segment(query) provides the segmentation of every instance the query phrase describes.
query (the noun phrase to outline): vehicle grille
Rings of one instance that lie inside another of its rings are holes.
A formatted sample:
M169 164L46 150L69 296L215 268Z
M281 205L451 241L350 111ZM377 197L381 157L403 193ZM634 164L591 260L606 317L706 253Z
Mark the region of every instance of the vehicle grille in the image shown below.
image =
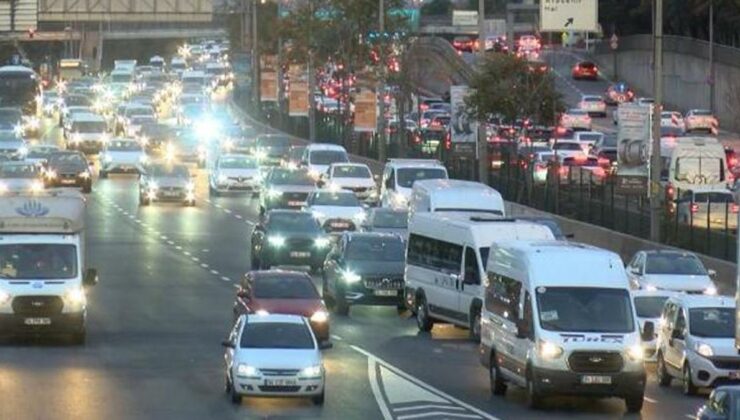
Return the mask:
M59 314L62 312L63 304L63 300L58 296L18 296L13 299L12 304L12 308L15 314L23 316L36 316L45 317Z
M296 385L297 386L266 386L263 385L259 386L260 391L265 392L279 392L292 393L297 392L299 391L301 387Z
M228 179L232 181L234 181L240 183L251 180L253 178L251 177L229 177Z
M365 288L375 290L398 290L404 288L404 281L402 278L384 277L372 277L364 279L364 284Z
M308 196L308 193L295 192L287 192L282 194L282 196L285 201L306 201Z
M715 367L719 369L736 370L740 370L740 358L734 357L724 358L718 357L710 358L710 360Z
M286 248L294 251L297 250L302 250L311 249L313 244L313 240L305 238L290 238L286 239Z
M346 187L342 189L344 189L356 193L362 193L366 192L369 188L365 187Z
M621 354L614 352L596 352L576 351L571 354L568 359L569 364L572 371L580 373L615 373L621 371L623 364L623 359Z
M299 373L299 369L260 369L260 372L265 376L295 376Z

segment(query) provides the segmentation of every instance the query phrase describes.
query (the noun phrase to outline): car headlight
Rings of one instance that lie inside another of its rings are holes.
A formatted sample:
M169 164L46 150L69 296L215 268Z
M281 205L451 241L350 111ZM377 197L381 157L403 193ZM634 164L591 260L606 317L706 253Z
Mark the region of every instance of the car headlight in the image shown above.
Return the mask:
M145 165L146 164L149 162L149 159L147 155L141 155L139 159L140 163Z
M218 183L222 184L227 182L228 178L226 175L221 174L217 176Z
M11 296L8 292L1 290L0 291L0 305L3 305L9 302L11 298Z
M267 192L268 199L269 198L277 198L281 196L282 194L282 192L274 189L269 189Z
M69 289L64 295L64 300L72 306L77 306L77 307L85 305L86 301L86 297L85 294L84 289L80 288Z
M8 188L6 184L1 182L0 183L0 194L7 192Z
M700 342L695 343L695 351L702 356L707 357L711 357L714 355L713 348L708 344Z
M309 176L316 180L320 178L321 175L319 171L315 169L310 169L308 172Z
M329 246L330 244L330 240L327 238L322 238L324 237L315 239L314 244L317 248L325 248Z
M261 309L259 309L255 311L255 314L258 316L265 316L269 315L269 312L267 310Z
M407 198L403 195L399 193L397 193L393 195L393 201L395 205L400 206L404 206L408 204L408 202Z
M285 238L280 236L269 236L268 239L268 243L273 246L278 248L283 246L285 243Z
M244 364L238 364L237 367L236 371L236 375L240 377L258 377L259 375L259 370L255 367Z
M53 170L47 170L45 173L46 177L49 179L54 179L57 177L57 173Z
M186 185L186 190L190 192L194 191L195 189L195 184L192 182L188 182Z
M347 283L356 283L360 281L361 280L361 276L351 271L347 270L348 271L344 271L343 276L344 281Z
M30 189L31 192L39 192L43 190L44 188L44 186L42 182L37 180L32 182Z
M629 359L636 362L642 361L644 357L644 350L642 346L643 345L637 344L632 346L628 347L626 352Z
M254 154L255 158L259 161L263 160L267 157L267 153L265 151L261 150L256 150Z
M86 179L90 177L90 173L86 171L85 171L78 173L78 176L84 179Z
M24 146L21 146L17 151L18 155L25 157L28 153L28 148Z
M540 356L545 359L556 359L563 355L563 351L562 347L556 345L550 342L542 340L538 342L538 351Z
M299 376L306 378L316 377L320 377L322 372L322 366L320 365L317 365L313 366L307 367L303 369L300 371Z
M707 295L716 295L718 292L715 286L710 286L706 288L703 293Z
M646 284L645 286L645 290L648 291L657 291L658 289L657 287L651 284Z
M356 222L360 223L364 222L366 218L366 214L363 212L357 212L353 217L353 218Z
M158 189L158 185L154 182L150 182L148 185L148 189L151 191L157 191Z
M317 310L310 318L311 323L312 322L319 323L323 323L329 320L329 314L324 310Z
M111 163L113 160L112 156L107 154L106 154L103 159L106 163Z

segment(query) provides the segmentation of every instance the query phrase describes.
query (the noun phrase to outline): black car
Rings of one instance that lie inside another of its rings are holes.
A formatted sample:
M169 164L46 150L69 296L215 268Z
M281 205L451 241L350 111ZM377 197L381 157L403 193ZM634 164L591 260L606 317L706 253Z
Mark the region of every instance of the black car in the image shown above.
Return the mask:
M92 176L89 163L85 157L81 152L73 151L66 151L51 154L48 159L45 171L45 182L47 187L80 187L85 194L91 192L92 186Z
M254 229L251 239L251 263L252 269L268 269L273 266L280 265L308 266L315 271L321 268L330 245L330 240L311 213L297 210L272 210L267 213L262 221Z
M396 234L405 239L408 235L408 211L404 210L384 207L377 207L368 210L366 219L362 225L363 232L390 233Z
M328 307L341 315L348 315L350 305L358 304L371 305L394 305L399 309L405 309L403 300L405 256L405 244L401 237L395 234L346 232L339 239L325 259L323 277L323 297Z
M291 146L291 141L289 137L283 135L273 134L263 134L256 137L255 144L255 156L259 159L261 166L279 166L285 158Z
M140 141L148 154L158 156L164 154L164 146L168 143L175 141L177 137L177 133L176 129L166 124L155 122L143 124L140 133Z
M736 385L726 385L718 387L712 391L707 402L699 409L695 418L698 420L728 420L740 418L740 386Z
M307 199L310 193L316 190L316 181L310 175L305 168L296 169L284 168L272 168L267 174L264 180L260 197L260 214L262 215L266 212L273 209L301 209L306 205Z

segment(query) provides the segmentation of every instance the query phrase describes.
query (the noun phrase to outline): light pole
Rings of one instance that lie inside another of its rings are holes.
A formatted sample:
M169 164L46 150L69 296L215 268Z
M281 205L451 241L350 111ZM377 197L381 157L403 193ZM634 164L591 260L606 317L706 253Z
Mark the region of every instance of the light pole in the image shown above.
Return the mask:
M709 71L707 83L709 84L709 104L708 108L713 114L715 106L715 74L714 51L714 9L713 5L714 1L710 0L709 9Z
M488 146L486 128L484 121L479 121L478 126L478 154L478 177L480 182L488 185L488 178L490 165L488 157ZM483 61L485 58L485 41L486 37L485 30L485 9L484 0L478 0L478 56L479 65L484 65Z
M654 79L654 102L652 116L652 147L650 163L650 171L649 194L651 211L650 214L650 239L653 241L660 241L661 225L660 227L661 215L660 178L661 172L661 115L663 95L662 65L663 11L663 0L654 0L655 4L653 25L654 41L653 73Z
M385 121L385 63L383 51L383 42L385 30L385 19L384 0L379 0L379 35L381 38L379 60L381 66L380 71L378 87L379 106L378 125L378 160L385 163L386 157Z
M309 38L308 65L308 85L309 121L309 141L314 142L316 138L316 106L314 93L315 89L315 75L313 50L313 26L315 17L314 15L313 0L308 0L309 4L309 11L310 15L309 22Z
M256 113L260 108L260 61L259 50L258 27L258 8L260 3L264 3L264 0L253 0L252 7L252 46L252 61L253 83L253 91L254 109Z

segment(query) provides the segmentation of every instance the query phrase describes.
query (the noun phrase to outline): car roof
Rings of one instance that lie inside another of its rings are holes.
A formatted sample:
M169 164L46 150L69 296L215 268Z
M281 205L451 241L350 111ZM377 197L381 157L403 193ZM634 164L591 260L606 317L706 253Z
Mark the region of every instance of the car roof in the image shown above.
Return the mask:
M403 239L394 233L384 232L346 232L343 234L347 237L349 241L356 240L360 240L370 238L395 239L401 240Z
M307 211L302 210L282 209L272 209L274 210L270 210L266 213L268 217L271 215L275 214L282 215L308 215L312 216L312 213Z
M390 159L385 165L396 168L411 167L438 167L445 168L440 161L432 159Z
M253 315L245 317L247 323L281 323L300 324L305 325L304 317L297 315L275 314L268 314L266 315Z
M81 113L74 116L74 121L77 122L103 122L105 121L104 117L101 116L93 113Z
M345 166L358 167L362 167L369 168L368 164L353 162L336 162L338 163L333 163L329 166L334 167Z
M328 150L333 150L346 152L346 149L343 147L335 144L327 143L314 143L309 145L308 144L307 148L309 151Z
M734 308L736 305L734 297L716 295L690 294L681 293L669 299L672 301L677 303L682 306L689 308L713 307L726 308Z
M273 269L275 270L260 270L252 271L248 272L248 275L257 280L269 279L274 278L285 278L306 279L311 280L310 276L305 272L289 270Z
M667 249L656 249L652 250L642 250L647 255L658 255L656 254L665 255L688 255L696 257L696 255L692 252L683 250Z

